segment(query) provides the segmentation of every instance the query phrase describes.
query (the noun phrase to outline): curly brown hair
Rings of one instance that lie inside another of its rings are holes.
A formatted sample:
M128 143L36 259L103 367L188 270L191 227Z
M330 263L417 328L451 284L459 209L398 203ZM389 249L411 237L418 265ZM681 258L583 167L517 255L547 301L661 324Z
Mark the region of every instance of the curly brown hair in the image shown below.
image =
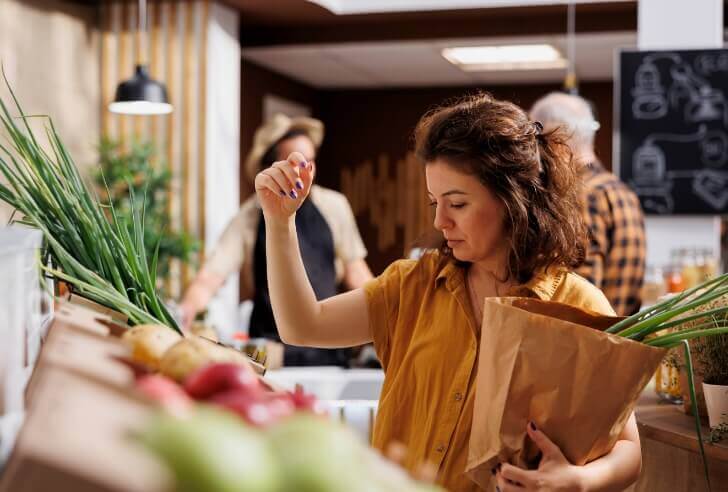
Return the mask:
M503 203L506 213L504 224L508 235L509 251L507 269L510 277L522 282L528 281L536 271L558 265L576 269L584 261L587 231L583 221L579 196L581 183L572 162L572 154L565 140L565 136L557 131L544 133L540 123L531 121L525 111L513 103L496 99L486 93L480 92L451 101L425 114L419 121L414 133L416 155L426 165L440 159L462 172L473 175ZM441 237L435 246L448 256L453 255Z

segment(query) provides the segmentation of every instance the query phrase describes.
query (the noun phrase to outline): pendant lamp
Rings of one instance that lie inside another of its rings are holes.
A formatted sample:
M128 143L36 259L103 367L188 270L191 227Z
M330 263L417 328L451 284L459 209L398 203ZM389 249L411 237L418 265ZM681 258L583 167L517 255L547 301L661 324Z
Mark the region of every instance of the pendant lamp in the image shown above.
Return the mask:
M150 77L147 67L142 61L136 65L133 77L120 83L117 88L114 101L109 104L109 110L114 113L132 115L159 115L171 113L173 108L169 103L165 86ZM138 35L140 46L138 53L143 54L145 50L146 32L146 0L139 0Z
M579 95L578 82L575 66L576 62L575 16L575 4L573 0L571 0L567 7L567 58L568 62L567 67L567 72L565 76L563 87L564 92L574 95Z

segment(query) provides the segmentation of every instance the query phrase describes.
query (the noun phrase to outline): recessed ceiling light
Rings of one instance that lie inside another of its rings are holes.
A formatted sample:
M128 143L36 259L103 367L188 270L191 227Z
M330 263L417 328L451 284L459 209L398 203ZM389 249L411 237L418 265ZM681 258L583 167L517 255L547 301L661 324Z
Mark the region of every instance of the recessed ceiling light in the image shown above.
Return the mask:
M552 46L547 44L529 44L525 45L477 46L446 48L442 50L442 56L455 65L465 71L514 70L549 69L559 69L567 67L567 62L562 56L560 52Z

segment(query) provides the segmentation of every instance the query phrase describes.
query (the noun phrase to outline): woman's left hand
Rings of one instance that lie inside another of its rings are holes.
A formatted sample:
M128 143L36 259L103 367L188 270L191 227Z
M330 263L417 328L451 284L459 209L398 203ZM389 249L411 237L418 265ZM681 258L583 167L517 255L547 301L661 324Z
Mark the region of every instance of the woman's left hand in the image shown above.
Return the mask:
M529 423L526 430L529 436L541 450L542 456L537 470L525 470L506 463L496 466L497 489L499 492L528 491L553 492L557 491L580 492L584 490L581 477L581 467L573 465L567 460L557 445L552 442L545 434L536 428L535 424Z

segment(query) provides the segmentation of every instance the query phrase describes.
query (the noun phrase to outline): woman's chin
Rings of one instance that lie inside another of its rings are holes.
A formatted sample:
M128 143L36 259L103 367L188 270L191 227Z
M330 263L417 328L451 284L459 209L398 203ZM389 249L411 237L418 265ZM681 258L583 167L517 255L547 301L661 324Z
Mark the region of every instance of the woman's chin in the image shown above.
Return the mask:
M467 254L467 253L463 251L459 251L456 249L451 249L452 255L456 260L463 262L471 262L472 260L471 256Z

